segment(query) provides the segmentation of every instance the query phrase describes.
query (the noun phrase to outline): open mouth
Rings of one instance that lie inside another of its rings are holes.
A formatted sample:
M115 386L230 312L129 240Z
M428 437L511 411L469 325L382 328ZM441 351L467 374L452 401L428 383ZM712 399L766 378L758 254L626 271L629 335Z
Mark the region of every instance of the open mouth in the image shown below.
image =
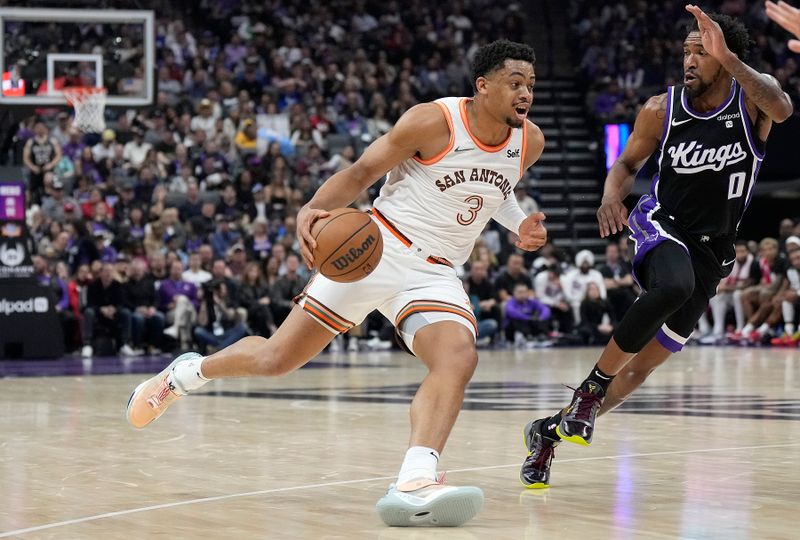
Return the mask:
M529 110L529 106L527 105L516 105L514 108L516 115L519 119L523 120L527 119L528 114Z
M684 76L684 84L688 84L697 80L697 78L694 74L690 73L686 73Z

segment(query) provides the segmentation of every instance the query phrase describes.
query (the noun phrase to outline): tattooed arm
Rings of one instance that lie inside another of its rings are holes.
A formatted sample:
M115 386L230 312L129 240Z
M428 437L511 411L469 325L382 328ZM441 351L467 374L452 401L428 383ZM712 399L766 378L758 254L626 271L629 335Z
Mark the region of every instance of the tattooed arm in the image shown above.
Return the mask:
M722 62L723 67L732 75L741 86L745 93L746 98L753 103L772 120L779 123L789 118L793 112L793 106L790 98L782 89L778 81L772 75L760 73L748 66L732 53L729 58Z

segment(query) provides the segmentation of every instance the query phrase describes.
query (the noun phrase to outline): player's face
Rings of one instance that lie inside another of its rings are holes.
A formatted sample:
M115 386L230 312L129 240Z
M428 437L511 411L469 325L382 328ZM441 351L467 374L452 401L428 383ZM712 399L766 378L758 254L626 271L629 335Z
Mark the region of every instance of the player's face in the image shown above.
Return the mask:
M723 69L720 63L704 50L699 32L691 32L684 42L684 55L683 59L684 77L684 84L691 98L697 97L701 95L718 81L722 75Z
M495 118L512 128L520 128L524 125L531 106L535 81L535 72L532 64L519 60L506 60L503 68L494 71L485 78L477 79L479 92L486 95L490 110Z

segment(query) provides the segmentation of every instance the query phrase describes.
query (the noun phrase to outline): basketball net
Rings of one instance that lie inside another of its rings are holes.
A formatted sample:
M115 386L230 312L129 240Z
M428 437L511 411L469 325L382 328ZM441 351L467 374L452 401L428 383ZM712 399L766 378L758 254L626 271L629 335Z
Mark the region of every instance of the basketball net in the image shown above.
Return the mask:
M75 128L83 132L96 133L102 132L105 128L104 112L107 94L107 89L103 87L68 87L62 89L63 94L70 105L74 108L75 112L74 124Z

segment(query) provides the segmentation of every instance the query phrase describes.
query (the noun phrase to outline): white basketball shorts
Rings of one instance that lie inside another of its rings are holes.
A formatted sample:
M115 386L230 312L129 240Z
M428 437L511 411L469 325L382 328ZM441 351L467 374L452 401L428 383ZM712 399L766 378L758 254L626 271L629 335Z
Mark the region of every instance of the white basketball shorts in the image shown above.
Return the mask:
M405 345L413 352L413 340L416 330L439 321L450 320L463 324L476 337L477 324L467 295L454 269L444 260L424 254L417 248L383 216L373 209L373 218L379 225L383 238L383 255L377 267L363 279L352 283L335 282L318 273L311 280L304 291L295 300L307 313L334 334L344 333L364 320L369 313L377 309L394 324Z

